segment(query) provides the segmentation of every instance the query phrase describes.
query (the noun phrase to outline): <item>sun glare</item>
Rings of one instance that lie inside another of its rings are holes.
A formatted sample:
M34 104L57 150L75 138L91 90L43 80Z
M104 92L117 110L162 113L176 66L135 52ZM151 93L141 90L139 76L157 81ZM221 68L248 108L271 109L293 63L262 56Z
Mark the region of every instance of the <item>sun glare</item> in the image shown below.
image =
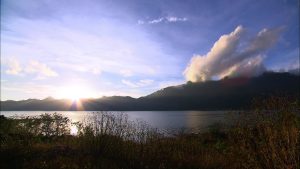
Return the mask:
M78 131L78 130L77 126L73 125L70 127L70 134L73 135L77 135Z
M59 94L60 98L64 98L69 99L73 101L78 101L82 98L87 98L92 97L91 92L87 88L80 86L66 86L68 87L64 87L60 89Z

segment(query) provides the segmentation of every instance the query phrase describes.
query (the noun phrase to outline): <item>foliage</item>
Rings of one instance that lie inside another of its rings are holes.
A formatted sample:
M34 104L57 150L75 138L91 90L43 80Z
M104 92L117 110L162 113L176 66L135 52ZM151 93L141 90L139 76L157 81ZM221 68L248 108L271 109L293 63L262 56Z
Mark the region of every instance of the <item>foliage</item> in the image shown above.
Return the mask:
M177 169L195 168L211 169L228 168L232 169L249 168L259 169L266 168L278 168L295 169L300 166L299 143L300 135L299 102L285 98L273 97L267 100L255 101L255 110L243 112L229 125L214 124L209 131L202 133L186 133L182 130L170 136L165 135L141 121L129 121L127 115L122 113L114 114L107 112L94 113L83 122L71 123L69 119L59 114L45 114L34 117L7 118L0 115L0 136L1 140L0 163L1 168L113 168L131 168L164 169L168 168ZM70 125L77 126L78 130L77 135L70 135Z
M285 98L277 97L272 97L267 100L255 100L255 110L245 113L232 130L233 130L230 134L231 141L233 146L231 151L239 158L236 159L237 168L248 168L257 169L262 168L285 169L283 168L290 169L300 167L300 138L299 101L292 101L286 97Z

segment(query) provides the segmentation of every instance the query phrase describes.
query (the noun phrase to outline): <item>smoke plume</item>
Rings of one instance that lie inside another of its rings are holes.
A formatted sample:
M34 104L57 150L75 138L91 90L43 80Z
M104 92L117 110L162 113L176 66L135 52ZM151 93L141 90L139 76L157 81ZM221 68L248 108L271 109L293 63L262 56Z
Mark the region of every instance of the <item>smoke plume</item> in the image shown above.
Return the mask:
M185 77L188 81L197 82L206 81L212 79L213 77L222 78L226 76L253 76L261 74L265 69L263 63L264 57L263 53L273 45L277 42L279 35L283 28L268 29L264 29L259 32L256 36L247 42L244 42L242 37L244 36L245 30L242 26L238 26L234 31L229 34L223 35L215 42L213 46L210 50L206 55L196 55L192 57L189 64L186 68L184 72Z

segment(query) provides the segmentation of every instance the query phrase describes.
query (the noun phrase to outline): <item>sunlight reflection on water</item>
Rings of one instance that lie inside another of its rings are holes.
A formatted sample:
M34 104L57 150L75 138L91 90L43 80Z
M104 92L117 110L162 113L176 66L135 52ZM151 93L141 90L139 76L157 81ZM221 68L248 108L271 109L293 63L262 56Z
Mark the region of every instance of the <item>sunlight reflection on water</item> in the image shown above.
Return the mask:
M70 134L73 135L77 135L78 131L78 130L77 126L73 125L71 125L70 130Z
M133 121L140 120L144 121L151 126L160 130L186 129L189 130L205 130L211 125L217 123L222 122L226 119L227 111L126 111L122 112L111 112L116 114L120 113L124 113L128 115L129 120ZM55 111L56 112L65 116L69 118L73 122L84 122L87 118L87 117L93 113L92 111ZM54 113L54 111L5 111L1 111L0 113L5 116L9 117L17 115L19 116L23 115L24 116L36 116L45 113ZM77 134L77 127L73 124L70 131L72 135Z

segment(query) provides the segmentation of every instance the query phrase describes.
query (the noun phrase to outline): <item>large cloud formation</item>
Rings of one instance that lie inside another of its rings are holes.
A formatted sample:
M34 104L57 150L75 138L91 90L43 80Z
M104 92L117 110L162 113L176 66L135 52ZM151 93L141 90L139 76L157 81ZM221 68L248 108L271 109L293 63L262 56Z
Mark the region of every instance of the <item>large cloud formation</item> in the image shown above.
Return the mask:
M213 78L222 78L226 76L254 76L262 73L265 69L263 62L264 57L263 52L264 52L277 42L279 35L283 28L267 29L263 29L253 38L249 42L245 43L242 40L243 35L245 34L245 30L242 26L238 26L234 31L229 34L224 35L219 38L215 43L211 49L207 54L202 56L198 55L193 56L189 64L186 68L184 72L185 77L189 81L195 82L199 82L209 80Z

